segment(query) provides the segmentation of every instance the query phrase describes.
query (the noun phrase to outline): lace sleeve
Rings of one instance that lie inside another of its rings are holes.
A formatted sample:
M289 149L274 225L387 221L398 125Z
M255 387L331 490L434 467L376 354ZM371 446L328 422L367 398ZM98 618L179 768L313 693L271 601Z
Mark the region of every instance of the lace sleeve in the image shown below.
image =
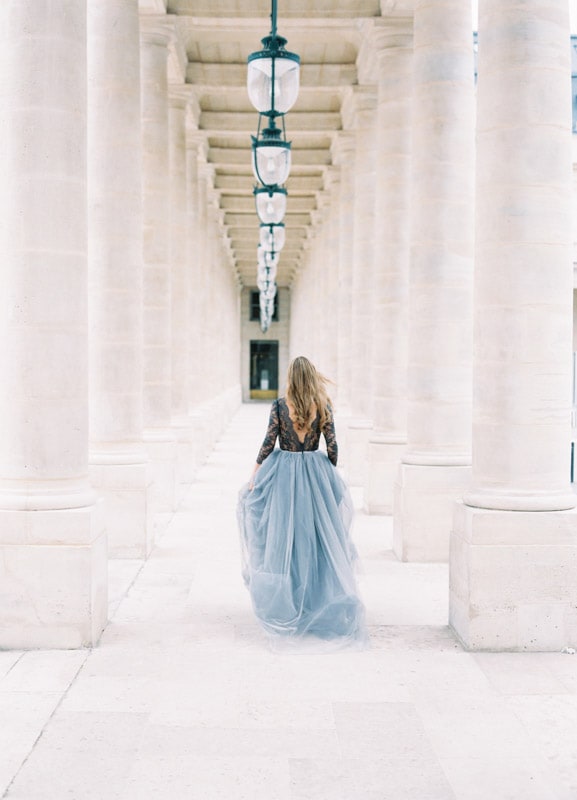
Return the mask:
M327 454L329 459L334 466L337 466L338 454L338 447L336 438L333 413L330 407L327 410L327 419L323 428L323 435L324 435L327 447Z
M279 433L279 414L278 401L276 401L272 404L267 431L261 447L257 457L257 463L260 464L268 457L273 450Z

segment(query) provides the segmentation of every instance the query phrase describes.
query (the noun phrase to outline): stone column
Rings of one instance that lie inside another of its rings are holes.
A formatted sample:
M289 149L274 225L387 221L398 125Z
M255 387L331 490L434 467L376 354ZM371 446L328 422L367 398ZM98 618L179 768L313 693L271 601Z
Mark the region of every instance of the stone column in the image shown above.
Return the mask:
M339 133L334 139L331 152L333 162L341 168L341 184L338 217L339 223L338 266L338 299L337 304L339 321L337 339L337 401L336 412L343 421L350 415L351 371L351 307L353 243L354 155L355 149L354 134L348 131ZM346 461L346 446L342 461L344 465Z
M0 3L0 44L2 80L0 84L0 221L0 515L0 648L72 648L96 645L107 618L107 572L106 537L94 505L95 495L88 482L88 348L86 232L86 7L81 3L68 4L65 9L31 0Z
M341 186L340 171L339 167L334 167L327 177L327 185L330 190L330 209L327 224L327 253L328 257L325 261L325 296L326 334L328 354L326 370L328 376L333 382L337 380L338 346L339 325L340 321L334 310L338 307L339 291L340 226ZM335 387L331 386L331 397Z
M408 20L387 21L379 33L378 139L374 268L374 308L372 334L373 396L373 428L369 440L369 465L365 496L365 506L370 513L392 514L394 485L407 439L407 335L410 229L411 90L412 68L412 24Z
M189 160L195 161L193 169L196 176L194 190L189 180L190 191L194 194L190 198L196 207L194 232L191 243L193 258L190 265L194 282L194 289L190 296L190 372L191 404L189 408L192 424L194 440L195 462L198 466L203 463L210 451L211 442L210 391L207 371L209 362L208 353L209 336L208 329L208 315L210 310L208 298L209 263L208 232L208 186L210 169L206 161L206 146L204 140L193 136L193 151L197 155L189 154Z
M172 404L172 421L173 433L177 443L176 474L177 485L192 483L194 467L191 424L188 417L189 403L189 335L188 294L189 288L188 273L190 268L187 235L188 218L186 128L187 105L190 99L191 87L172 86L169 93L169 165L170 187L170 254L171 276Z
M209 354L210 340L210 308L209 301L211 260L210 255L210 244L209 195L208 188L212 178L211 167L206 161L201 159L199 166L199 226L200 230L199 245L199 252L202 262L202 267L199 285L199 290L206 300L202 305L199 322L201 332L199 354L199 362L202 376L200 386L200 395L203 406L203 412L206 419L207 413L207 404L211 396L209 374L210 358Z
M101 498L110 554L114 557L145 558L151 549L151 529L146 520L147 460L142 441L142 221L139 23L137 0L88 0L88 244L90 348L90 475L92 483Z
M374 237L376 221L375 213L376 161L376 87L365 85L356 87L352 95L351 111L355 132L355 162L354 169L353 230L351 318L351 416L347 433L347 477L351 484L363 486L367 478L368 439L372 428L372 401L371 349L373 304L373 273Z
M320 288L319 340L321 356L319 364L322 372L332 381L336 380L336 366L337 340L339 320L334 312L338 296L338 220L334 221L339 209L340 193L339 169L335 167L325 169L324 182L324 201L325 206L317 259L319 274L318 284ZM332 397L332 386L328 387Z
M451 542L450 623L469 649L556 650L577 641L577 498L570 487L568 433L570 424L572 291L571 172L569 24L567 3L562 0L528 0L522 4L506 0L485 0L480 5L479 34L478 131L474 360L473 485L457 508Z
M318 208L319 200L317 197L317 209L311 213L310 246L307 254L306 279L307 289L306 293L311 307L318 311L309 319L311 315L307 313L306 342L306 349L299 355L306 355L322 372L321 333L323 315L322 306L323 302L322 287L322 271L324 267L324 254L322 263L320 259L322 249L324 208Z
M290 332L289 355L290 359L305 353L309 344L308 339L305 335L307 328L304 317L306 308L311 304L305 302L305 281L310 255L310 239L304 239L302 245L302 251L300 257L301 262L297 273L293 277L290 292Z
M167 70L168 47L173 33L173 27L166 17L145 16L140 18L141 46L141 75L143 170L144 298L144 439L150 460L151 485L150 490L151 509L156 512L169 512L175 506L175 472L176 444L171 425L172 410L171 315L171 275L169 258L170 234L169 220L170 196L168 143L169 139Z
M186 274L187 286L187 306L188 326L187 330L188 382L188 414L192 438L194 470L202 464L206 455L206 435L204 417L202 410L202 386L203 378L202 359L204 328L202 321L202 312L204 301L199 288L202 283L204 266L201 248L202 237L201 218L202 211L200 193L199 162L200 154L205 146L204 138L196 130L188 130L186 142L186 163L187 223L186 228L188 260Z
M417 0L414 18L414 43L411 254L409 300L408 411L408 444L399 472L394 501L394 548L399 559L415 561L447 561L453 505L470 481L472 362L472 309L474 134L474 78L470 4L461 0L441 0L433 5L427 0Z
M218 327L215 311L219 305L218 287L219 267L218 231L219 209L211 192L209 192L209 202L207 212L208 221L207 232L207 246L209 255L206 266L207 308L205 319L206 323L205 348L206 356L205 361L208 407L211 420L210 426L211 444L214 437L215 426L219 423L219 412L215 404L214 400L218 393L218 373L219 369L218 358L218 341L220 333ZM212 186L212 177L209 185Z

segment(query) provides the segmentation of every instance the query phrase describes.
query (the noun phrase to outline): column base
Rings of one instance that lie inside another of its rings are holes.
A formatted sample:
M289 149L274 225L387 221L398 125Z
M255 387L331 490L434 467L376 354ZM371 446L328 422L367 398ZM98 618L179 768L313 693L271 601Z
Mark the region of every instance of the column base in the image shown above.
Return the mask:
M368 448L369 438L372 432L372 422L367 419L362 419L354 418L349 421L349 425L346 432L346 452L347 456L345 464L343 465L347 481L351 486L365 486L368 473Z
M148 501L151 514L171 512L175 510L176 504L176 464L177 444L170 429L151 429L144 432L144 444L149 457L148 484Z
M199 405L190 412L189 417L192 433L194 457L196 468L202 466L211 452L216 441L229 422L241 403L242 393L240 384L236 384L213 398L210 403Z
M454 523L451 538L450 573L450 624L467 649L474 650L511 651L560 651L567 646L577 647L577 510L541 512L498 511L469 507L458 501L454 508Z
M91 482L101 500L103 517L108 539L108 553L110 558L127 559L144 559L148 557L153 545L152 526L147 514L147 499L148 467L147 463L106 463L106 457L100 454L91 456L89 473Z
M455 501L461 498L470 484L471 466L423 466L401 463L398 472L395 486L394 509L393 548L396 555L401 561L421 562L447 562L449 558L450 536Z
M207 412L200 408L193 410L190 416L191 424L191 432L193 447L193 455L195 466L195 470L201 467L206 460L210 451L209 434L209 421Z
M196 469L193 439L192 420L188 417L184 417L173 420L172 429L174 438L176 442L176 451L175 478L177 486L177 495L178 493L178 487L183 484L190 484L193 482Z
M389 515L393 514L394 496L394 487L402 455L406 448L406 441L393 441L389 438L378 438L373 435L370 439L368 445L368 472L365 486L364 501L365 509L369 514L380 515Z
M107 562L107 541L99 505L82 508L47 511L0 511L0 649L71 649L96 646L107 621L108 607Z

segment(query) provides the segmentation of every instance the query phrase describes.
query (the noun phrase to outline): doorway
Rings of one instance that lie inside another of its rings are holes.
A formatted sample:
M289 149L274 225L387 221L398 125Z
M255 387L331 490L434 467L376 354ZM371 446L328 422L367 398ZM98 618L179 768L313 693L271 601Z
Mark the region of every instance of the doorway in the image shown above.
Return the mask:
M250 399L272 400L278 397L278 361L279 341L250 341Z

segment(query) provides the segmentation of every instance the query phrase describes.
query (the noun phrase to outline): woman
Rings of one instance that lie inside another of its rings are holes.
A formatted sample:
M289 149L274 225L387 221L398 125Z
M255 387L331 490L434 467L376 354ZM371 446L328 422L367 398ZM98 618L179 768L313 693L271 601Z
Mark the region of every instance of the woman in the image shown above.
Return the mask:
M238 509L243 561L243 577L250 592L256 616L269 633L301 637L311 635L325 639L361 642L366 640L363 605L359 599L352 565L356 558L356 552L349 536L352 513L352 503L346 486L336 469L338 451L332 411L326 390L326 380L305 357L297 357L289 365L286 397L275 401L271 409L268 428L249 484L241 490ZM325 437L328 456L318 450L321 431ZM273 449L277 438L281 449Z

